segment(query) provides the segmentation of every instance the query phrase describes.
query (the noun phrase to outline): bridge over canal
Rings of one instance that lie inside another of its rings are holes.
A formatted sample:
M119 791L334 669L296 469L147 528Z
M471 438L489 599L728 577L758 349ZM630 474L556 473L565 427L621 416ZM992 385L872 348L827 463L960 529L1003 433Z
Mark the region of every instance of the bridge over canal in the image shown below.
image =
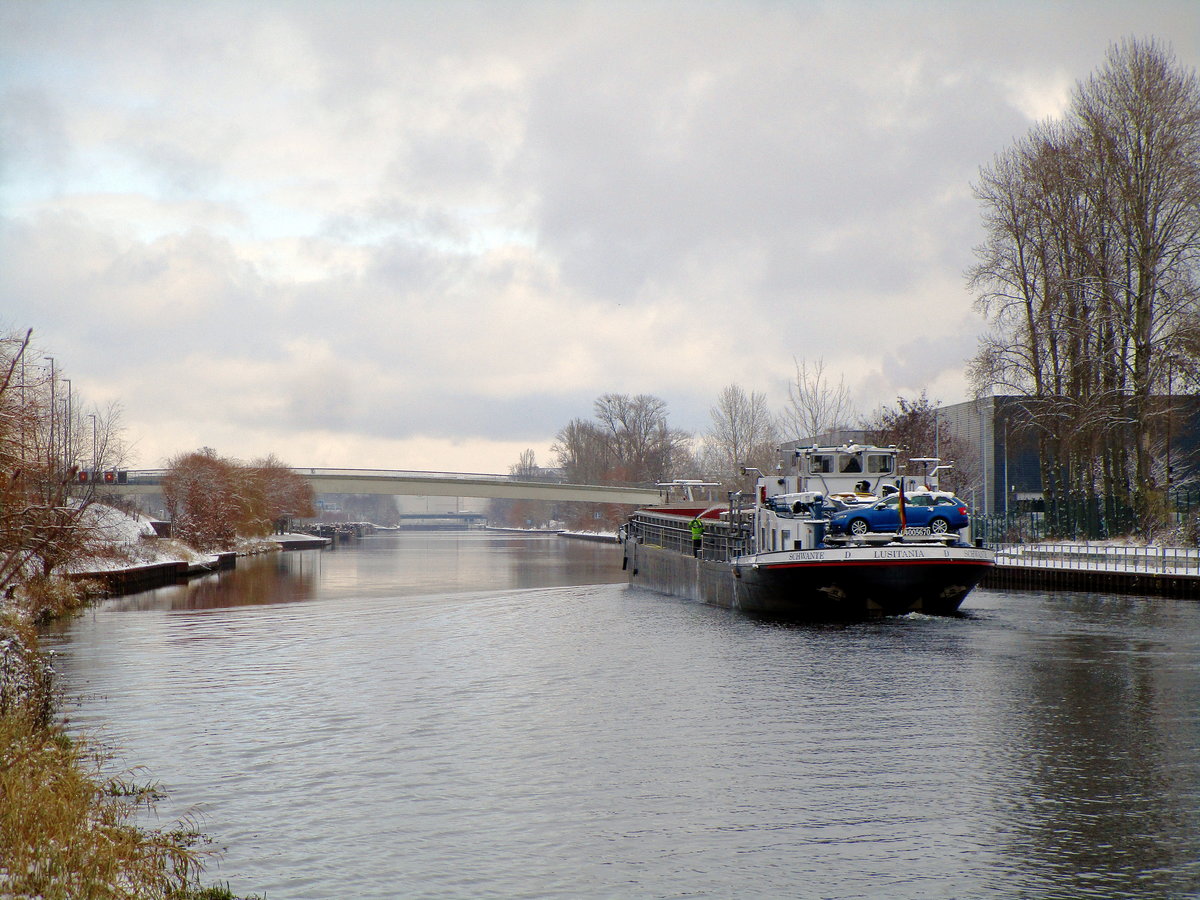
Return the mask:
M375 469L329 468L297 468L291 469L312 485L316 494L381 494L399 496L430 496L563 501L649 505L661 502L662 496L657 488L614 485L567 484L541 481L523 481L512 476L479 474ZM165 469L122 471L119 483L104 485L105 489L124 494L159 494Z

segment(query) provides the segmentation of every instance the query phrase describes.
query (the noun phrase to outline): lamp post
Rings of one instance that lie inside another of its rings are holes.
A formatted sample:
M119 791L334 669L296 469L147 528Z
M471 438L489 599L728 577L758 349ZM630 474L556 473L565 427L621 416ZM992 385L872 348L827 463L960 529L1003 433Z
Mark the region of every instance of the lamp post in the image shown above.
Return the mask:
M72 442L72 427L73 411L71 379L64 379L67 387L66 416L64 431L64 468L69 469L76 459Z
M56 406L55 385L56 379L54 358L48 356L43 358L49 361L51 377L50 382L50 419L48 465L53 466L55 458L55 420L57 413Z
M90 479L94 481L98 469L97 458L97 415L93 413L88 415L92 422L93 439L92 444L91 469Z
M939 459L940 463L940 398L935 404L935 457Z
M1006 414L1004 421L1004 466L1003 470L1004 482L1004 511L1006 518L1006 523L1009 510L1009 426L1010 420Z

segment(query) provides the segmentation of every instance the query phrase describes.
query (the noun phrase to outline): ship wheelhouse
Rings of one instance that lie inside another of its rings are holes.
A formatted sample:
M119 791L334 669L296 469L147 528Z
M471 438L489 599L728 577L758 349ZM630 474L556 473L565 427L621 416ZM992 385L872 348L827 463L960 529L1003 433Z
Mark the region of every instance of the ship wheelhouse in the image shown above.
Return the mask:
M898 491L937 490L937 474L942 467L936 459L911 460L924 464L924 471L918 474L901 474L897 460L900 451L896 446L883 447L871 445L848 444L836 447L801 447L784 453L776 474L759 473L751 531L753 553L814 549L825 545L825 526L832 511L849 506L869 504Z

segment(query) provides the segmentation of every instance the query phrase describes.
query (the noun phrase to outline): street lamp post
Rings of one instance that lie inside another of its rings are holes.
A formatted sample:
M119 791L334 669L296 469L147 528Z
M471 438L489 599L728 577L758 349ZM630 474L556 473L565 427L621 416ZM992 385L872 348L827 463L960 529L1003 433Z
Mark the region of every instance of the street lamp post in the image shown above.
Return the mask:
M66 416L64 431L64 468L69 469L75 461L75 455L72 443L72 427L73 411L71 379L64 379L67 387Z
M1009 423L1010 419L1006 416L1004 422L1004 466L1003 470L1004 482L1004 512L1007 520L1009 509Z
M43 357L50 362L50 370L51 374L50 385L50 419L48 465L54 466L55 458L55 421L57 413L55 390L56 377L55 370L55 361L53 357Z
M940 460L940 400L938 400L935 405L935 457Z
M98 468L97 461L97 415L93 413L88 415L92 422L93 439L92 443L91 472L90 478L94 480Z

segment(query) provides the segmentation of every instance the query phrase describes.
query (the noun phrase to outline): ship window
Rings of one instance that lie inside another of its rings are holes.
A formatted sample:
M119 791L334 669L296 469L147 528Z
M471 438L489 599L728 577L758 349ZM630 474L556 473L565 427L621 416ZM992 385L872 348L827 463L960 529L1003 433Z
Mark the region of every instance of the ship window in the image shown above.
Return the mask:
M856 455L845 455L840 457L840 473L862 473L862 468L861 459Z
M815 455L810 458L810 466L809 470L811 474L817 474L830 473L833 471L832 464L832 457L828 455Z
M889 473L892 471L892 457L889 455L872 454L867 456L867 471L874 474Z

